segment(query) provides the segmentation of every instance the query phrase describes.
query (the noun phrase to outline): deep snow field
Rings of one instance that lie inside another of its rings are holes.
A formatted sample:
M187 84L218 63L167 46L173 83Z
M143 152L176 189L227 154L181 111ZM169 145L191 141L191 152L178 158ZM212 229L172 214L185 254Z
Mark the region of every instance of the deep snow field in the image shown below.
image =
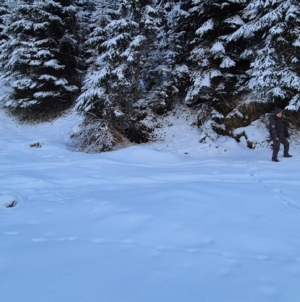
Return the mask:
M79 120L71 113L52 122L35 125L20 125L0 109L0 302L273 302L300 302L300 162L299 147L294 140L291 147L292 159L280 158L280 163L271 162L271 149L266 146L250 151L243 141L239 144L231 139L220 138L217 142L199 144L199 130L187 124L185 115L172 121L172 126L161 129L163 141L141 145L102 154L88 154L71 151L67 133ZM266 136L266 129L247 128L253 138ZM41 148L29 147L37 142L41 144Z

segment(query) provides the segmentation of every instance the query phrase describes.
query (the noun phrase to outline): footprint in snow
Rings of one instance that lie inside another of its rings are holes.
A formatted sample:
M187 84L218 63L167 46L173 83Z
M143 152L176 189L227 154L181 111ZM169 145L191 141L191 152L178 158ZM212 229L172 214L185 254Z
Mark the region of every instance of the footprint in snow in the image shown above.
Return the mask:
M54 238L55 241L64 242L72 242L78 240L78 238L76 237L68 237L64 238ZM36 237L31 239L32 241L38 243L45 242L51 240L51 239L43 237Z
M191 254L195 254L200 252L200 250L196 248L189 248L185 249L185 251Z
M45 242L49 240L46 238L32 238L32 241L37 243L41 242Z
M5 232L2 234L6 235L11 236L16 236L20 234L19 232L11 231L9 232Z
M105 244L109 243L109 241L105 239L101 238L96 238L92 240L93 243L98 244Z
M296 209L300 210L300 206L298 206L298 205L293 202L295 201L293 201L287 197L288 196L284 193L285 192L279 189L274 189L276 190L273 190L283 202L284 202L289 206Z
M73 237L71 236L72 237L68 237L62 238L64 237L59 238L55 238L55 240L61 242L65 242L67 241L72 242L78 240L78 238L74 236Z
M260 260L268 260L271 258L269 256L265 255L257 255L256 254L255 259Z
M136 240L129 238L127 239L121 240L121 242L122 244L131 245L136 243Z

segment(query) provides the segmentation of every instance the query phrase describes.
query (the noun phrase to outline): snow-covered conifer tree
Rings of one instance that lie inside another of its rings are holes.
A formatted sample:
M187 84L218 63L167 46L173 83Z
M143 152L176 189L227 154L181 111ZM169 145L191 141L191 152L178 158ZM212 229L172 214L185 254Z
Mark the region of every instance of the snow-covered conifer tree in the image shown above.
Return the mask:
M129 52L133 53L135 58L132 67L132 72L134 75L134 87L133 102L136 102L141 95L142 91L146 89L146 85L149 68L152 64L153 60L153 53L156 54L155 44L157 32L157 22L158 13L154 5L155 1L151 0L144 0L142 1L134 1L133 6L133 14L134 20L139 26L133 41L130 46Z
M77 107L79 111L91 112L102 118L104 113L101 110L113 104L113 98L111 94L111 90L113 83L111 74L113 65L112 64L118 53L116 50L116 45L118 41L117 36L114 40L114 35L118 35L117 29L118 27L118 21L120 18L120 14L115 4L108 0L102 0L97 3L96 10L91 19L91 23L92 31L86 43L86 47L87 51L89 68L85 78L82 94L78 98L76 107Z
M77 106L78 110L88 115L91 114L109 123L108 131L113 129L123 134L130 132L134 122L130 116L133 112L134 105L142 93L142 85L145 74L143 69L149 55L149 50L152 44L151 41L155 36L152 22L155 11L152 5L152 0L143 1L131 0L111 1L103 0L98 2L97 9L93 19L96 21L93 26L93 30L87 43L89 50L89 61L90 66L85 78L83 91L78 99ZM111 146L111 141L107 145ZM109 148L104 146L103 149Z
M76 10L71 1L46 0L44 1L23 1L13 8L5 33L9 35L11 39L2 44L0 58L1 67L4 72L2 78L12 89L11 93L7 94L5 98L7 106L15 108L39 108L42 110L60 110L67 107L71 104L78 89L78 49L76 31L77 31Z
M253 90L256 94L258 102L275 102L288 108L297 111L300 107L300 70L299 66L300 56L300 5L299 1L293 0L279 0L265 1L251 0L245 10L245 16L247 19L247 23L230 36L230 39L236 41L241 38L254 40L253 47L245 52L244 56L252 59L251 68L248 72L251 77L249 84L249 88Z
M97 13L95 15L97 23L88 42L91 59L91 66L87 75L82 93L78 100L78 106L79 110L89 111L95 109L98 115L103 116L104 112L99 112L98 108L114 108L112 114L118 115L125 112L137 99L143 61L147 54L146 47L150 41L148 39L152 31L151 26L151 14L153 10L151 6L151 0L147 1L121 0L116 10L116 3L104 0L98 3Z
M5 0L1 0L0 3L0 44L8 39L8 36L4 33L5 31L7 21L6 23L6 21L8 17L9 13L8 5L7 4Z
M82 80L84 77L84 72L88 67L88 54L90 50L90 45L86 43L93 28L92 14L95 12L97 3L99 3L95 0L75 0L75 4L77 8L78 33L77 33L79 41L80 64L82 67Z
M156 44L157 49L156 56L156 63L151 74L156 85L156 92L154 95L168 110L173 103L175 96L181 94L185 91L186 83L188 78L189 70L185 62L185 60L187 53L188 37L189 31L187 22L189 15L187 11L189 1L176 1L164 0L159 2L158 7L160 14L160 25L158 33L158 38ZM185 4L183 9L183 3Z
M188 64L191 71L191 84L189 88L185 99L187 103L213 101L224 101L242 89L243 83L245 80L245 62L242 62L240 55L245 46L241 43L229 43L226 39L227 35L233 32L244 24L244 22L241 17L241 12L245 5L246 0L228 0L224 1L208 0L193 0L193 6L189 9L190 17L191 30L195 33L193 38L190 42L191 46L191 50L188 59Z

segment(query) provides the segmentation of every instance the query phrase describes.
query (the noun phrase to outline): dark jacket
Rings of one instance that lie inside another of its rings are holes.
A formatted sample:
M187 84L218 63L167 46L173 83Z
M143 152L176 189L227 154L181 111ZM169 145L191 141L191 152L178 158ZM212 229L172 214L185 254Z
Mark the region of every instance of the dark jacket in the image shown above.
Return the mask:
M277 138L278 138L281 140L289 137L289 135L287 127L287 123L280 118L275 115L271 115L269 118L269 130L271 139L274 140Z

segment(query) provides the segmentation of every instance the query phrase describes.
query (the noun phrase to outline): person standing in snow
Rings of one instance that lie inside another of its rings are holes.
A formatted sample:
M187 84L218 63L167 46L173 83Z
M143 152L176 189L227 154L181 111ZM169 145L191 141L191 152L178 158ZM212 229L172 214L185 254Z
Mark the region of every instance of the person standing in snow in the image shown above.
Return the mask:
M277 157L280 149L281 142L284 146L283 157L288 157L286 158L292 157L289 153L289 143L287 139L289 136L287 129L287 125L282 119L282 110L276 108L273 113L269 118L269 128L270 136L273 141L273 148L272 161L276 162L280 162L279 161Z

